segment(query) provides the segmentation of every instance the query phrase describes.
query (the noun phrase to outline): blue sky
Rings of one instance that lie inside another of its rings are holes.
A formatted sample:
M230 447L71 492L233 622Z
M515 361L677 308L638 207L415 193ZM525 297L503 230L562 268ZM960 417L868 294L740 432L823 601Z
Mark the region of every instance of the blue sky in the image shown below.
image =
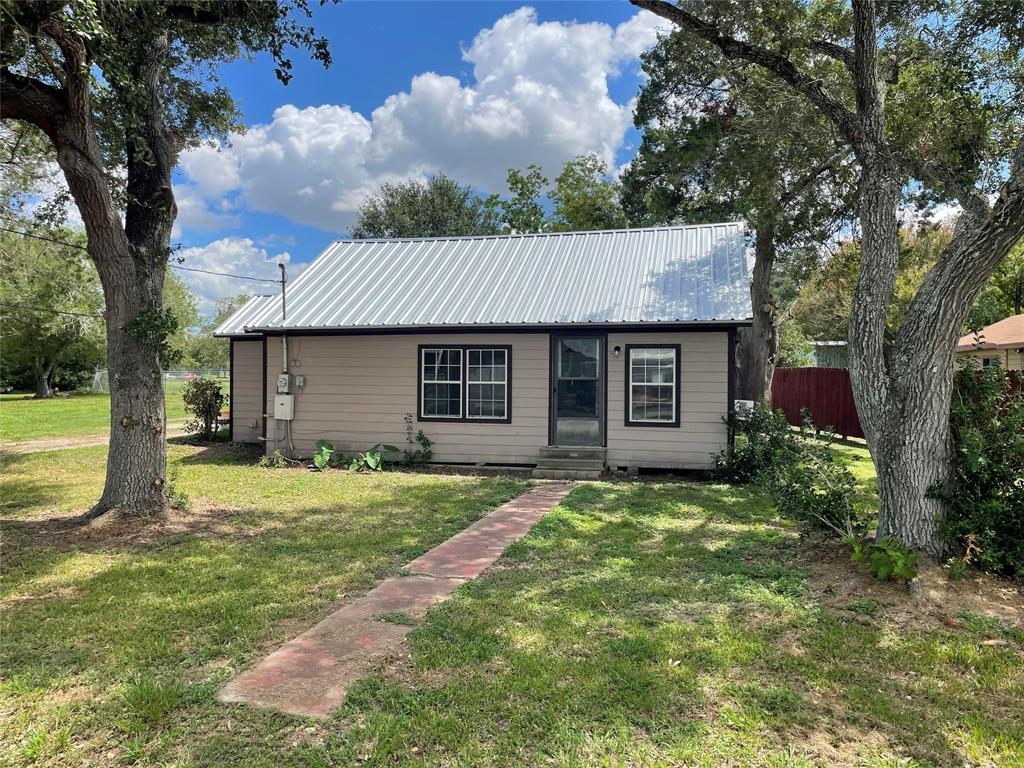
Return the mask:
M662 22L624 2L355 2L315 9L314 24L330 41L334 64L328 71L296 53L293 81L285 87L276 80L269 57L227 65L222 72L223 81L237 101L249 130L226 147L204 147L184 155L174 184L180 210L175 235L186 265L273 277L278 259L288 260L294 273L349 227L361 200L381 183L443 171L482 192L503 193L506 169L538 161L552 177L564 161L581 152L596 152L614 168L630 159L638 138L631 124L631 104L640 83L638 53L653 44ZM192 288L200 294L206 311L216 298L252 289L250 284L188 276Z

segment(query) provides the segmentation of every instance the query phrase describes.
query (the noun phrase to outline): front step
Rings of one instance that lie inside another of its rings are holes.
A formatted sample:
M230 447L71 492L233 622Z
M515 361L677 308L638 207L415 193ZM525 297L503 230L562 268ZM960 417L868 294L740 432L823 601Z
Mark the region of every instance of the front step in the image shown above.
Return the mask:
M603 475L603 471L599 470L572 470L544 469L536 468L530 474L533 479L554 480L600 480Z
M531 474L534 479L584 480L596 480L602 477L605 467L606 449L601 447L549 446L540 449L536 467Z
M605 461L607 449L603 447L569 446L546 446L539 449L539 454L541 461L547 458L576 459L588 459Z

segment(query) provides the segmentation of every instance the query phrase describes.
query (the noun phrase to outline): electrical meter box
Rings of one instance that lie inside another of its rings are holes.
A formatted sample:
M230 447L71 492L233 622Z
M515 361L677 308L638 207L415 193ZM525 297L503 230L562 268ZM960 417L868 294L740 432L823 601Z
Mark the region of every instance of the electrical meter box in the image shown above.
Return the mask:
M288 394L277 394L274 400L274 419L279 420L289 421L293 420L294 406L294 395Z
M277 378L277 394L287 394L290 392L291 382L291 377L289 373L280 373Z

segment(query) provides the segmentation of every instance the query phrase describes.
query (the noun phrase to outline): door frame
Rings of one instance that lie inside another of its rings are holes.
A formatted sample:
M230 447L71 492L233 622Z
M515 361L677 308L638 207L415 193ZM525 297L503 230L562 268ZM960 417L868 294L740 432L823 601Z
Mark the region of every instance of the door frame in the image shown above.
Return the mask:
M557 395L557 357L559 339L575 337L594 338L598 340L600 353L599 370L599 412L598 419L601 436L599 444L591 447L607 447L608 393L608 336L607 332L578 329L567 330L549 333L549 372L548 447L555 447ZM579 448L586 448L590 446L572 446Z

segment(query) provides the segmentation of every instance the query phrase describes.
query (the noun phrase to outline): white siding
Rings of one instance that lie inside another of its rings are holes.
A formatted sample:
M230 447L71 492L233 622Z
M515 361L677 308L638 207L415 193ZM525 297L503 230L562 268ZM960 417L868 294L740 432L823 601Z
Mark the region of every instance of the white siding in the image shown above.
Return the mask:
M261 434L262 406L261 378L262 358L262 340L234 340L233 344L232 399L229 405L231 415L233 440L240 442L258 442Z

